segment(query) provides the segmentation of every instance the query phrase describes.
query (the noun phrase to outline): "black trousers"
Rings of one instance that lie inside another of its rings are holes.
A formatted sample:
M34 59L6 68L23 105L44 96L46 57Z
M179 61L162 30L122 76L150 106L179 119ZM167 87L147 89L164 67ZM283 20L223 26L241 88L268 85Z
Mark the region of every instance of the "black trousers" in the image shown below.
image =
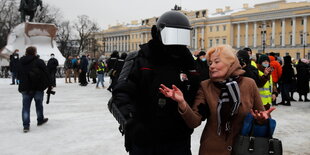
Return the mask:
M49 71L49 72L51 79L52 84L55 88L56 84L56 70L51 70L53 71Z
M88 84L88 83L86 79L86 72L84 71L83 70L80 74L80 81L82 85L84 85Z

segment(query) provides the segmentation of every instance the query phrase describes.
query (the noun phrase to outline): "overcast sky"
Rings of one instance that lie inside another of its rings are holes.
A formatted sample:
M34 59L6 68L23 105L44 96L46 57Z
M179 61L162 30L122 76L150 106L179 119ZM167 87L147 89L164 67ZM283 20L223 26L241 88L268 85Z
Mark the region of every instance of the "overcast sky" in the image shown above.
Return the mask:
M43 3L47 3L55 7L60 9L62 13L64 18L70 20L75 20L77 16L83 14L87 15L92 19L96 21L102 29L106 29L110 25L114 25L118 23L130 23L131 20L139 20L156 16L159 16L166 11L170 10L176 4L181 5L184 10L193 10L208 9L210 13L214 13L216 8L225 8L225 6L229 6L234 9L242 8L243 3L248 3L251 8L255 4L274 1L272 0L43 0ZM287 0L287 2L306 1L310 2L310 0Z

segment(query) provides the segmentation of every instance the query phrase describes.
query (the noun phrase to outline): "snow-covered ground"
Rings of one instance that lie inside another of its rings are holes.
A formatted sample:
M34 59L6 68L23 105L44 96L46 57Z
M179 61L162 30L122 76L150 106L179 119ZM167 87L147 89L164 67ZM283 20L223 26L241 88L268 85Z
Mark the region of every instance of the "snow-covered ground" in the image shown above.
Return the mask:
M44 104L45 117L49 118L48 123L40 127L36 126L36 116L34 103L32 104L31 111L31 121L30 132L26 133L22 133L21 107L22 109L21 95L17 90L18 86L14 85L10 85L11 79L0 79L0 155L72 155L126 155L123 145L123 138L118 130L118 124L107 109L107 103L111 95L106 89L96 89L94 84L90 84L86 87L80 87L77 83L65 84L63 79L57 79L56 95L51 97L50 105ZM306 154L310 155L310 102L306 103L302 102L293 102L291 107L278 106L276 110L272 113L273 118L277 120L277 126L274 137L281 139L284 147L284 154ZM200 137L204 124L196 129L192 137L192 149L193 155L197 155L199 146ZM107 77L104 85L108 85ZM296 93L295 99L298 98Z

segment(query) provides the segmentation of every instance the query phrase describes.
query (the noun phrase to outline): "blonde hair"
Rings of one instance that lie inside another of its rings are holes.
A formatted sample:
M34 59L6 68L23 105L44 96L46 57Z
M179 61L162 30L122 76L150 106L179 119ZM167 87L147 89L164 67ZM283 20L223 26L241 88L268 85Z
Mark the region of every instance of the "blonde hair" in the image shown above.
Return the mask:
M219 56L221 60L224 63L230 66L231 65L237 60L237 58L235 54L236 53L236 49L235 51L230 45L220 45L213 47L208 50L206 55L208 63L209 61L210 63L211 55L215 54Z

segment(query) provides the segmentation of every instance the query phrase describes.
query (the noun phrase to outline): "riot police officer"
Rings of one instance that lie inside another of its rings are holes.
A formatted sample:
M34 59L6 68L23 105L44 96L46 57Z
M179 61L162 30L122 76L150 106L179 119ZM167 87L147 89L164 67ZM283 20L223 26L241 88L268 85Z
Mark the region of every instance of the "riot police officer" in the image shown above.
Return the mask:
M190 138L193 130L188 127L180 115L177 103L161 94L159 90L160 83L171 87L173 84L179 87L185 95L187 103L193 103L200 82L195 67L195 62L190 52L186 46L190 44L190 35L191 27L188 19L183 13L173 10L165 13L158 19L157 24L152 27L152 39L147 43L140 46L140 50L129 54L126 59L124 66L117 83L113 90L111 99L109 102L109 109L120 125L120 130L125 136L125 146L130 155L151 155L155 154L168 155L191 155L190 144Z

